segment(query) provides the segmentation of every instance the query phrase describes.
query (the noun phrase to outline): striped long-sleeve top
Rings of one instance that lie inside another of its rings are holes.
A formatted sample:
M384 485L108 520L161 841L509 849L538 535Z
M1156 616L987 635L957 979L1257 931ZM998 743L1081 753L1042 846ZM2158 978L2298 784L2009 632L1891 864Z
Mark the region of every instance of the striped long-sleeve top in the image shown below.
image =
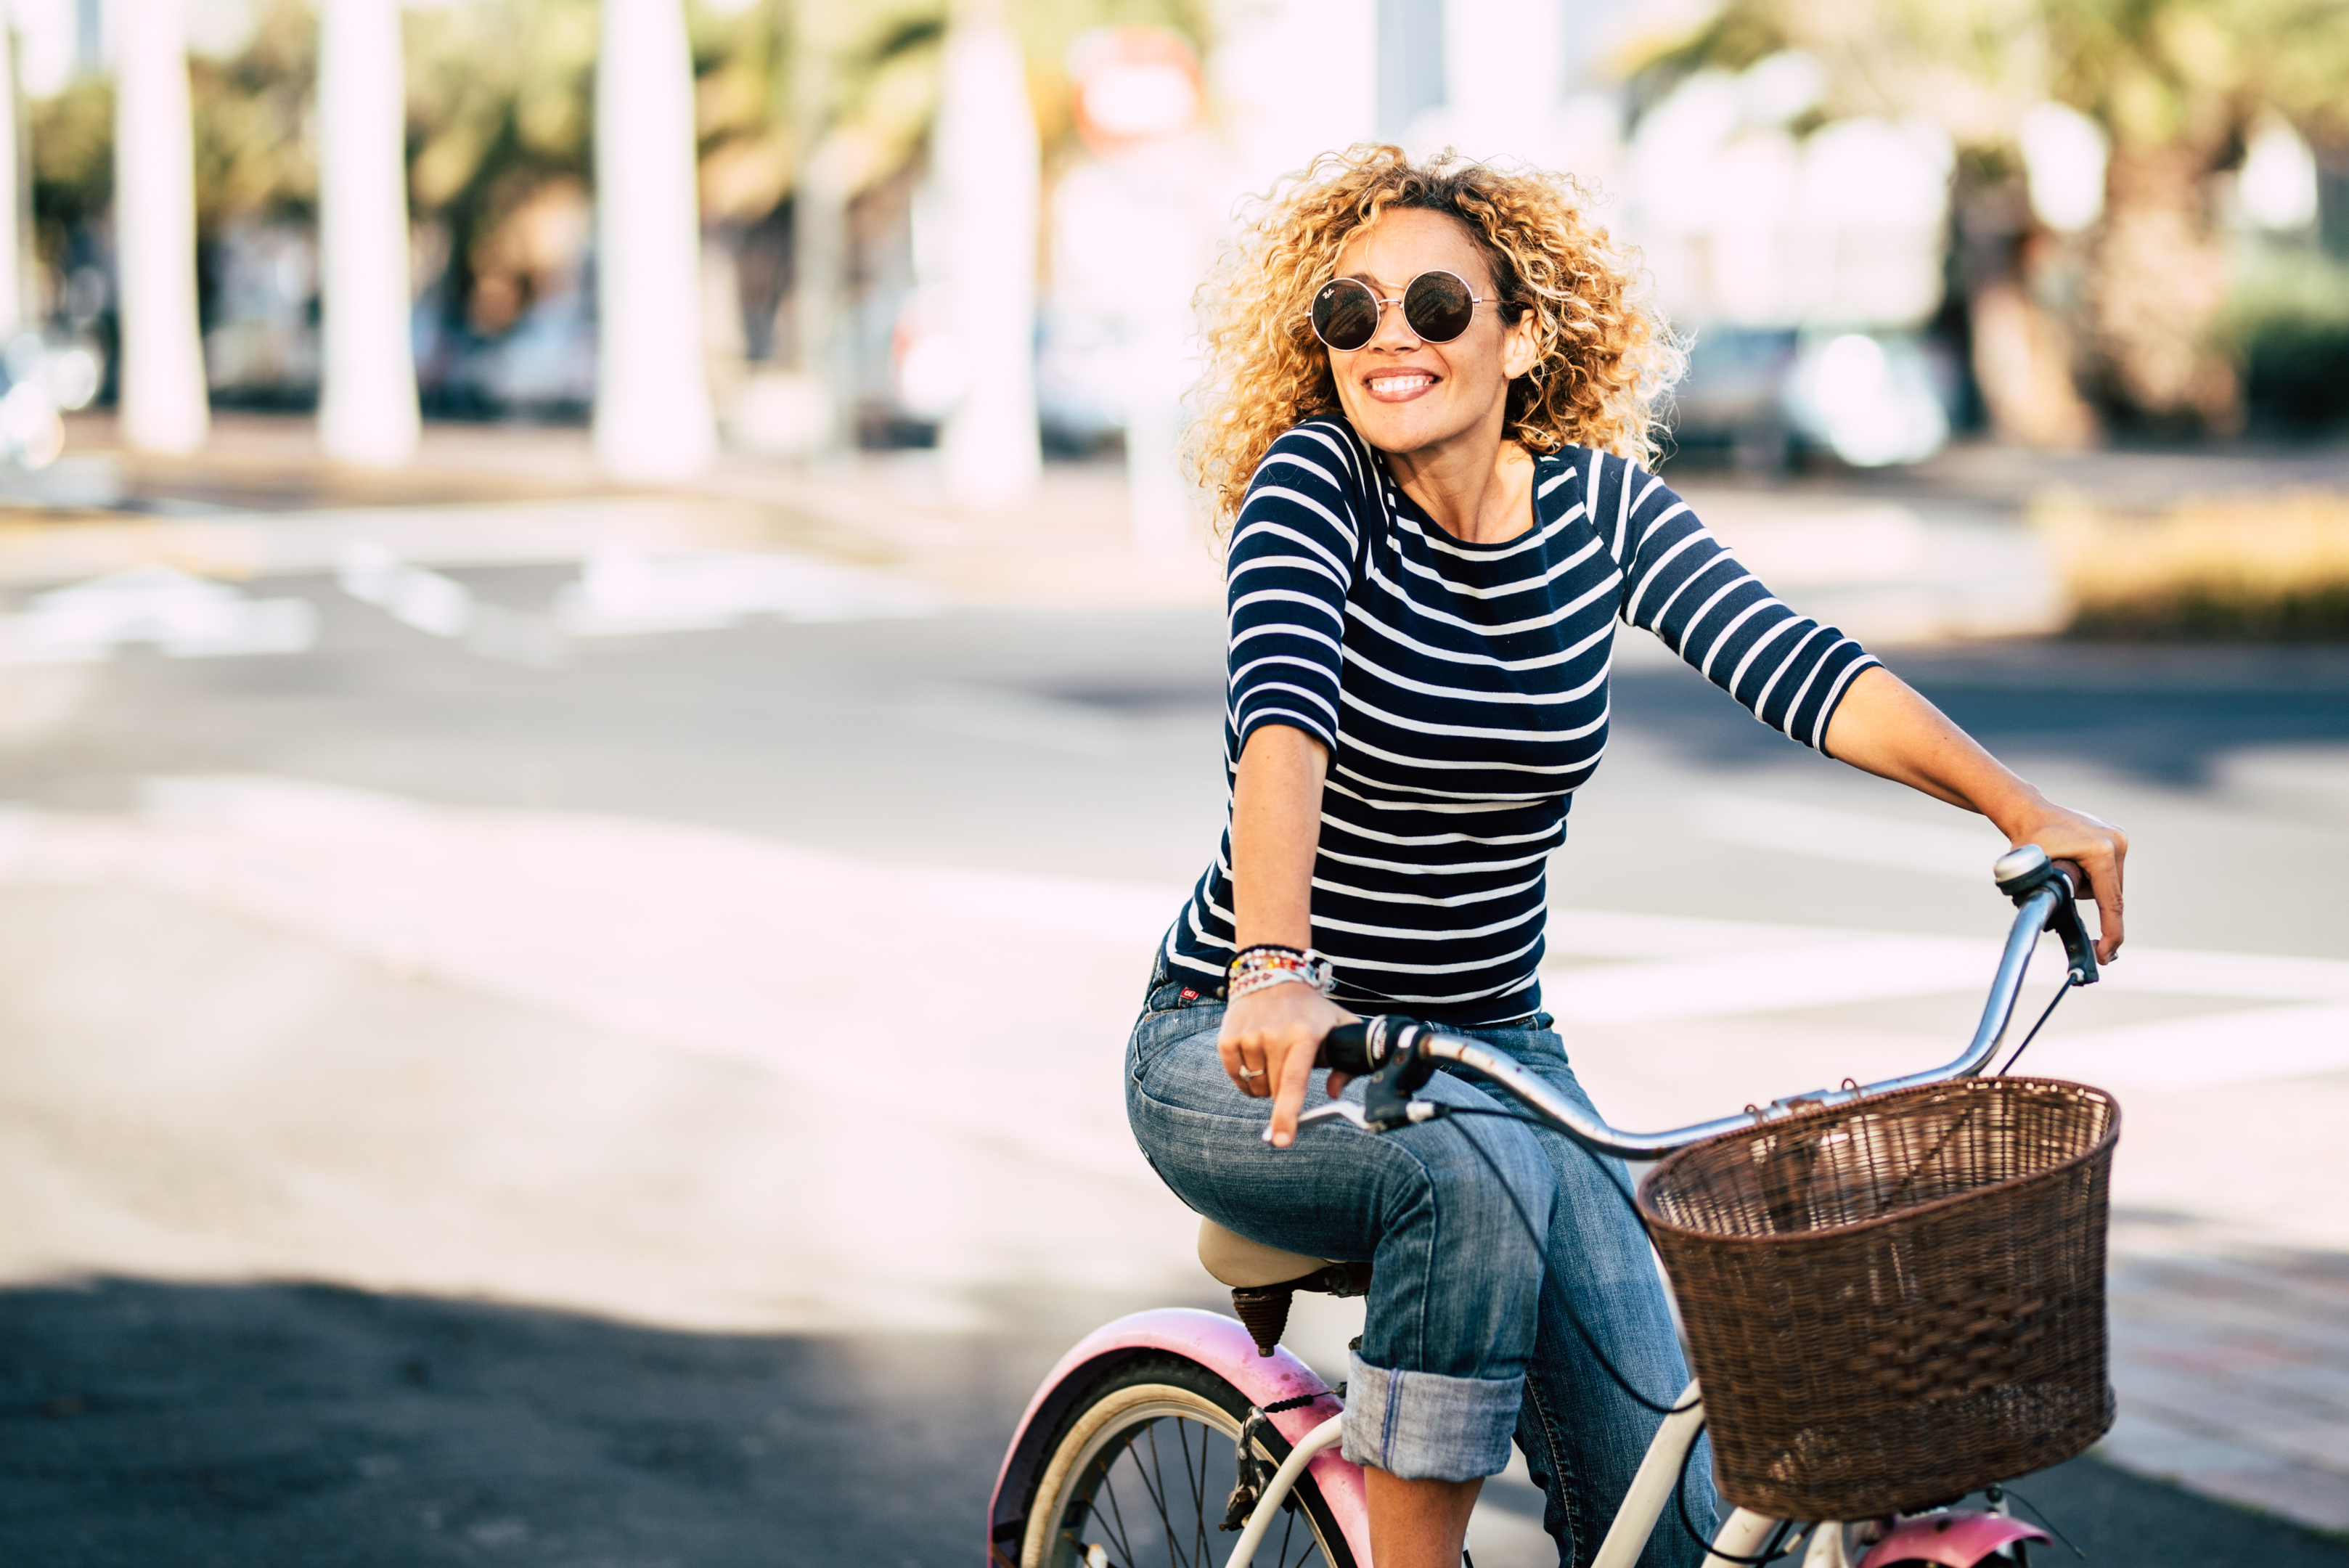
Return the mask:
M1312 942L1333 963L1341 1003L1473 1027L1522 1019L1538 1010L1548 853L1562 843L1572 794L1597 768L1607 742L1612 642L1618 620L1649 629L1763 722L1816 749L1850 680L1875 659L1848 637L1782 604L1658 478L1622 458L1573 446L1537 460L1532 529L1500 544L1464 543L1445 533L1401 491L1348 422L1338 417L1309 420L1277 441L1256 472L1227 550L1228 692L1225 740L1227 785L1248 738L1265 725L1293 725L1330 750L1311 894ZM1228 810L1222 845L1165 940L1171 972L1212 992L1235 950Z

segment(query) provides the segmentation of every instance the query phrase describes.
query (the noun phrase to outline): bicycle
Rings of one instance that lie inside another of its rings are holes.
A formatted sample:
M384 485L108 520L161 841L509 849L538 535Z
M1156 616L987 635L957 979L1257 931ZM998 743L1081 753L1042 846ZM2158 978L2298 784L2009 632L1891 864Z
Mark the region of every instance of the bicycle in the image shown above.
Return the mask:
M1261 1247L1203 1220L1200 1261L1233 1294L1237 1318L1183 1307L1146 1310L1110 1323L1073 1347L1050 1373L1024 1412L999 1471L988 1518L989 1568L1207 1568L1222 1532L1237 1530L1228 1568L1247 1568L1268 1540L1279 1568L1368 1568L1369 1532L1361 1471L1338 1453L1343 1395L1278 1344L1295 1293L1361 1293L1369 1267ZM1625 1133L1600 1121L1482 1044L1404 1019L1370 1019L1331 1032L1320 1064L1363 1077L1363 1096L1315 1106L1307 1118L1343 1118L1368 1136L1448 1113L1413 1093L1441 1065L1472 1075L1596 1155L1651 1160L1721 1147L1741 1134L1783 1137L1832 1111L1850 1115L1981 1075L2002 1044L2038 936L2052 929L2062 940L2070 971L2056 999L2097 979L2096 960L2075 899L2085 878L2031 845L1999 858L1992 877L2017 907L1980 1022L1965 1053L1944 1066L1874 1084L1811 1091L1691 1127L1653 1134ZM1739 1505L1718 1527L1703 1560L1707 1566L1775 1562L1806 1536L1803 1568L1850 1568L1857 1545L1859 1568L1926 1562L1958 1568L2022 1557L2048 1533L2008 1512L1997 1483L2081 1451L2110 1423L2110 1387L2103 1382L2102 1194L2095 1191L2079 1224L2095 1226L2094 1376L2103 1415L2058 1436L2070 1446L2018 1469L1918 1483L1941 1493L1930 1505L1875 1510L1852 1520L1782 1517ZM1597 1568L1630 1568L1672 1501L1707 1417L1701 1388L1706 1338L1678 1273L1673 1277L1700 1376L1665 1414L1595 1558ZM2008 1335L2008 1364L2051 1329L2044 1311L2032 1328ZM1959 1511L1950 1505L1987 1487L1988 1511ZM2011 1068L2054 1009L2054 1002L1999 1072ZM1643 1212L1667 1167L1658 1166L1641 1188ZM1976 1347L1971 1388L1986 1378ZM2097 1144L2107 1165L2114 1127Z

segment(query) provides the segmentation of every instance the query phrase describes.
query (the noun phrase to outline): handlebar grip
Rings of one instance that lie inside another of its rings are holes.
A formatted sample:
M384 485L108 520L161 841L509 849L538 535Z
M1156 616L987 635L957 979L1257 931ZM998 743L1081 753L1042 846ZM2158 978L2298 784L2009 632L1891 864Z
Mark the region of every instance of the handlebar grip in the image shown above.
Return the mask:
M1374 1067L1369 1057L1368 1023L1358 1020L1334 1027L1325 1036L1319 1054L1319 1064L1337 1072L1352 1075L1367 1075Z
M2066 877L2075 898L2093 898L2093 890L2084 867L2075 861L2067 859L2056 859L2051 862L2053 869Z

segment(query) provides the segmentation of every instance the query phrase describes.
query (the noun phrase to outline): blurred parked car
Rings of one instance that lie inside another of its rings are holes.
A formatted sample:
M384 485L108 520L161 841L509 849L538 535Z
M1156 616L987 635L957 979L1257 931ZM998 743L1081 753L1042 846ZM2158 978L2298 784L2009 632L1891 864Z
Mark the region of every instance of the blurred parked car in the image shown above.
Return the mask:
M1689 457L1721 459L1756 472L1777 471L1813 452L1854 467L1869 468L1921 462L1947 444L1963 379L1957 358L1940 342L1916 332L1712 327L1698 329L1686 374L1675 392L1672 421L1674 448Z

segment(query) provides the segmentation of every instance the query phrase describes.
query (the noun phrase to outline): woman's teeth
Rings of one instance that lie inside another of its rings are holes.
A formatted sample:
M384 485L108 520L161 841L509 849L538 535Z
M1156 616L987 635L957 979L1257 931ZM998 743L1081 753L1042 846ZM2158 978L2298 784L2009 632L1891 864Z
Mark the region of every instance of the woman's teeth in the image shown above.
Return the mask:
M1432 385L1434 379L1431 374L1411 373L1371 378L1367 384L1373 393L1384 395L1418 390Z

